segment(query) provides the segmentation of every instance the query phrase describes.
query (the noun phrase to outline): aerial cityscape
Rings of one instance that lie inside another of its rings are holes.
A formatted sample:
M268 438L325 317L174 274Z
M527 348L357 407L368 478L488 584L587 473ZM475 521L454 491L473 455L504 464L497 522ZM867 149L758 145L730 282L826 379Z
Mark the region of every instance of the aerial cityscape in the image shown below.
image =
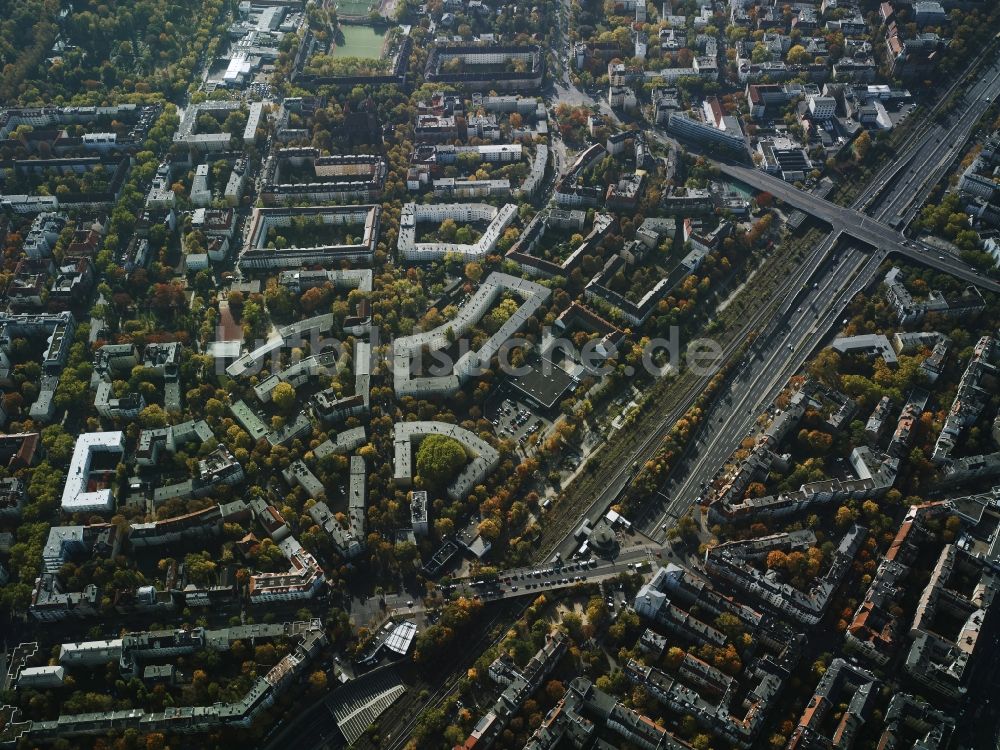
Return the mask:
M0 0L0 749L120 750L1000 750L1000 161L1000 4L991 0L274 0Z

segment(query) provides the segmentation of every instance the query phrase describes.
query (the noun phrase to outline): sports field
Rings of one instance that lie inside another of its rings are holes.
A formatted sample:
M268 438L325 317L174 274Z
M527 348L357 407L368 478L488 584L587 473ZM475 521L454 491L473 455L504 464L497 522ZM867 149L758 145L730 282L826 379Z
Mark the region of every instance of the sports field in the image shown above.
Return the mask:
M338 15L346 17L359 17L368 15L372 4L370 0L339 0L336 4Z
M377 29L367 26L341 25L340 31L343 35L343 44L335 46L332 52L333 56L378 59L382 56L385 33L384 29Z

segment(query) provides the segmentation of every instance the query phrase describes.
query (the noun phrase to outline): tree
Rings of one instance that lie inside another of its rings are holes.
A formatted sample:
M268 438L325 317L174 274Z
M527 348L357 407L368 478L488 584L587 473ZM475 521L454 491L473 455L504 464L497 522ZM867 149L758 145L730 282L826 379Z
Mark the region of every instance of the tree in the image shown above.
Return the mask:
M444 241L453 241L458 228L454 219L449 217L449 218L444 219L438 228L438 236Z
M605 625L611 617L604 600L600 596L591 598L585 611L588 622L594 627L599 629Z
M767 554L766 563L768 569L783 569L787 566L788 560L787 556L782 550L773 550Z
M562 682L558 680L552 680L547 683L545 690L547 696L554 702L558 701L562 697L565 692L565 688Z
M803 45L794 45L789 50L786 56L787 62L794 65L803 65L809 63L810 57L808 52Z
M840 384L839 372L841 363L841 358L839 353L830 348L822 349L809 366L810 374L815 378L824 384L832 388L839 388Z
M290 383L282 382L276 385L272 391L272 400L277 408L288 415L294 409L296 402L296 394L295 389Z
M822 456L828 453L832 447L833 439L830 434L817 430L810 430L802 429L799 433L799 441L807 447L814 456Z
M480 522L477 528L477 533L490 542L494 542L500 535L500 525L495 519L487 518Z
M465 276L475 283L478 283L483 274L483 268L478 262L468 262L465 267Z
M166 427L168 416L162 407L157 404L151 404L140 411L139 416L139 423L146 429Z
M72 454L75 444L74 436L69 435L61 425L55 424L42 429L41 441L50 462L59 465L67 464Z
M213 583L215 579L216 563L204 551L187 554L184 560L184 571L189 581L197 584L201 584L205 585Z
M268 643L256 646L255 651L255 660L257 664L264 666L269 666L277 663L277 654L274 646Z
M754 63L759 63L770 62L772 58L771 51L761 42L757 42L752 49L751 54L751 61Z
M310 674L309 681L310 690L315 693L321 693L325 691L327 687L327 678L326 673L321 670L317 670Z
M862 131L855 139L852 147L857 161L864 162L871 148L871 137L867 131Z
M458 470L466 463L467 457L464 447L456 439L443 435L429 435L422 440L418 449L416 462L417 472L420 477L434 486L439 486L453 477Z
M843 528L853 523L857 519L858 513L848 506L844 505L838 508L835 517L835 522L837 526Z
M205 403L205 411L209 416L219 418L225 413L225 405L219 400L215 398L209 398Z

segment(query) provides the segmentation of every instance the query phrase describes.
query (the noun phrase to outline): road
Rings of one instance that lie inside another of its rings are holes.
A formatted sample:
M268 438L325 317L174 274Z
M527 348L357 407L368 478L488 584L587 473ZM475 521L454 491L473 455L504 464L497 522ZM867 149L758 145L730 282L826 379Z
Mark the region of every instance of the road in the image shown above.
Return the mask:
M570 587L582 582L593 583L608 579L633 569L636 564L650 562L662 556L673 557L673 551L651 543L644 544L636 542L624 547L611 559L593 558L589 561L567 561L566 565L546 565L509 569L488 578L497 585L475 585L483 577L467 577L452 579L452 583L436 586L431 593L430 606L426 606L422 600L404 592L384 595L379 603L384 619L391 617L423 617L435 607L434 600L438 594L444 599L462 596L492 602L537 595L545 591Z
M717 401L707 408L701 430L685 455L686 461L657 492L637 525L651 535L663 539L668 525L696 501L742 441L754 433L758 416L809 356L855 294L874 281L879 266L893 252L914 258L996 291L1000 286L979 276L953 255L940 255L902 237L878 221L884 217L913 216L943 175L942 169L920 170L928 164L950 166L965 147L965 142L979 117L988 106L983 97L992 97L1000 87L1000 63L994 62L987 70L988 77L972 87L965 99L968 115L958 117L955 126L933 125L910 148L915 156L887 175L880 175L855 201L876 215L867 219L852 209L843 209L777 180L764 189L825 220L854 238L863 232L877 232L888 240L875 245L876 251L870 255L850 245L843 249L837 261L826 261L807 289L789 304L789 310L781 324L784 334L762 337L764 350L746 357ZM842 233L835 230L824 244L831 246ZM846 221L851 212L857 217L856 225Z
M839 206L815 195L798 189L778 178L753 168L730 163L718 163L720 173L745 184L759 191L770 193L780 200L830 225L834 234L855 240L868 246L924 264L991 291L1000 292L1000 283L983 277L974 269L956 257L947 255L937 255L907 240L899 232L858 210Z
M855 208L842 208L758 171L734 164L719 164L720 172L770 194L828 224L834 229L775 295L777 310L770 324L732 375L727 389L711 407L689 458L694 469L679 481L685 490L673 496L669 484L639 526L662 540L665 520L677 518L693 501L705 475L718 469L748 432L752 434L761 406L772 398L813 350L820 335L833 326L847 302L872 282L881 263L892 254L917 260L994 291L1000 291L1000 285L983 279L957 258L932 254L877 219L907 211L909 219L963 146L975 122L989 104L983 100L995 96L1000 76L996 61L990 68L994 75L974 84L952 118L953 126L933 124L907 145L907 153L880 172L859 197L856 206L875 212L874 218ZM491 602L536 595L545 590L604 580L634 568L636 563L672 555L671 549L654 544L626 549L613 561L596 561L556 570L550 565L503 572L494 586L477 585L470 579L456 581L446 594L479 597ZM579 515L595 521L633 479L632 460L641 462L655 453L667 429L690 406L686 401L664 419L661 428L649 435L607 482L606 489ZM567 71L553 84L554 101L592 107L594 100L571 85ZM402 594L386 598L386 612L424 614L425 607ZM577 543L570 533L555 549L567 560ZM832 259L829 253L841 239L854 239ZM565 168L566 157L556 147L557 174ZM928 174L926 164L937 166Z
M900 216L905 226L910 222L934 187L944 176L951 164L964 151L968 137L979 119L987 110L1000 92L1000 59L994 59L989 65L985 66L956 105L963 110L946 119L938 119L933 112L925 117L919 132L920 143L916 148L911 147L906 158L896 160L870 184L863 202L863 209L869 213L879 210L887 223Z
M687 462L678 468L647 507L644 517L636 520L637 526L656 538L664 538L669 525L699 499L704 488L718 472L743 440L753 434L757 427L757 417L814 350L824 332L836 324L844 304L864 287L858 275L867 264L874 263L875 269L886 256L883 251L871 256L857 249L849 247L839 252L837 262L827 261L817 279L798 299L798 306L783 318L773 333L757 340L762 344L756 347L742 360L719 398L706 408L701 428L685 455Z
M828 329L851 298L873 281L879 265L890 253L929 265L988 290L1000 292L1000 284L984 278L957 257L926 248L858 209L839 206L758 170L740 164L715 162L721 173L760 191L764 191L830 225L833 230L801 266L798 275L782 286L774 298L781 299L771 325L760 339L763 350L757 352L758 362L744 362L729 395L742 394L739 404L727 404L723 433L715 436L713 426L707 427L706 444L691 447L693 454L702 453L701 467L718 466L753 425L769 394L774 393L812 352L819 333ZM908 207L929 192L940 177L926 173L916 190L912 178L930 158L950 164L990 99L1000 92L999 64L995 59L978 83L973 84L950 118L959 125L945 128L954 138L945 138L936 126L921 130L894 163L883 170L858 198L857 206L875 207L880 217ZM635 460L641 464L654 455L666 429L649 436L608 481L607 488L579 516L594 521L630 484L636 473L629 468ZM639 525L649 534L663 539L663 524L681 515L700 493L688 486L679 498L669 489L659 491ZM845 249L834 268L829 253L841 239L856 240L859 246ZM554 549L567 557L577 544L569 534ZM693 396L664 419L663 425L672 425L693 401ZM680 144L658 129L648 132L664 145L677 148ZM779 337L774 325L796 315L784 334ZM706 471L698 471L695 486L700 490ZM867 256L861 248L866 246L875 252ZM806 281L818 284L811 290ZM827 272L818 277L821 267Z

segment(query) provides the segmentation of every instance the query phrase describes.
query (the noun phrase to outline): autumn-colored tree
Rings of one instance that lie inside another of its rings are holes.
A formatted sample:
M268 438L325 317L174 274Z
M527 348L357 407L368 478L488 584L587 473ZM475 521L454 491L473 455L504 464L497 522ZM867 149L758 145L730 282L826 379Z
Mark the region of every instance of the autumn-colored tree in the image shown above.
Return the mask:
M255 651L255 660L257 664L264 666L271 666L277 662L277 654L275 648L272 644L267 643L256 646Z
M551 680L546 684L545 691L547 696L553 703L559 700L565 694L565 688L562 682L558 680Z
M313 312L321 307L328 300L328 291L321 287L312 287L304 292L300 298L300 305L303 311L308 314Z
M857 518L857 512L848 506L843 505L838 508L835 517L835 522L838 527L843 528L848 526L853 523Z
M294 386L286 382L280 382L274 388L271 393L272 401L279 410L289 415L296 405L296 392Z
M807 50L801 45L796 44L790 48L786 55L787 62L794 65L802 65L808 63L810 60L810 56Z
M309 687L312 692L318 694L324 692L327 687L327 676L325 672L321 670L316 670L309 675Z
M766 563L768 569L774 569L783 570L787 567L788 561L787 555L780 550L773 550L767 554Z
M491 518L487 518L480 522L477 528L477 533L490 542L494 542L499 538L501 529L498 520Z
M475 283L478 283L483 274L483 269L482 265L476 262L470 262L465 265L464 273L466 277Z
M855 139L852 147L856 160L860 163L864 162L871 148L871 137L867 131L863 130Z
M839 388L840 384L839 372L841 361L840 354L829 347L820 351L810 364L809 369L811 375L824 384L832 388Z

